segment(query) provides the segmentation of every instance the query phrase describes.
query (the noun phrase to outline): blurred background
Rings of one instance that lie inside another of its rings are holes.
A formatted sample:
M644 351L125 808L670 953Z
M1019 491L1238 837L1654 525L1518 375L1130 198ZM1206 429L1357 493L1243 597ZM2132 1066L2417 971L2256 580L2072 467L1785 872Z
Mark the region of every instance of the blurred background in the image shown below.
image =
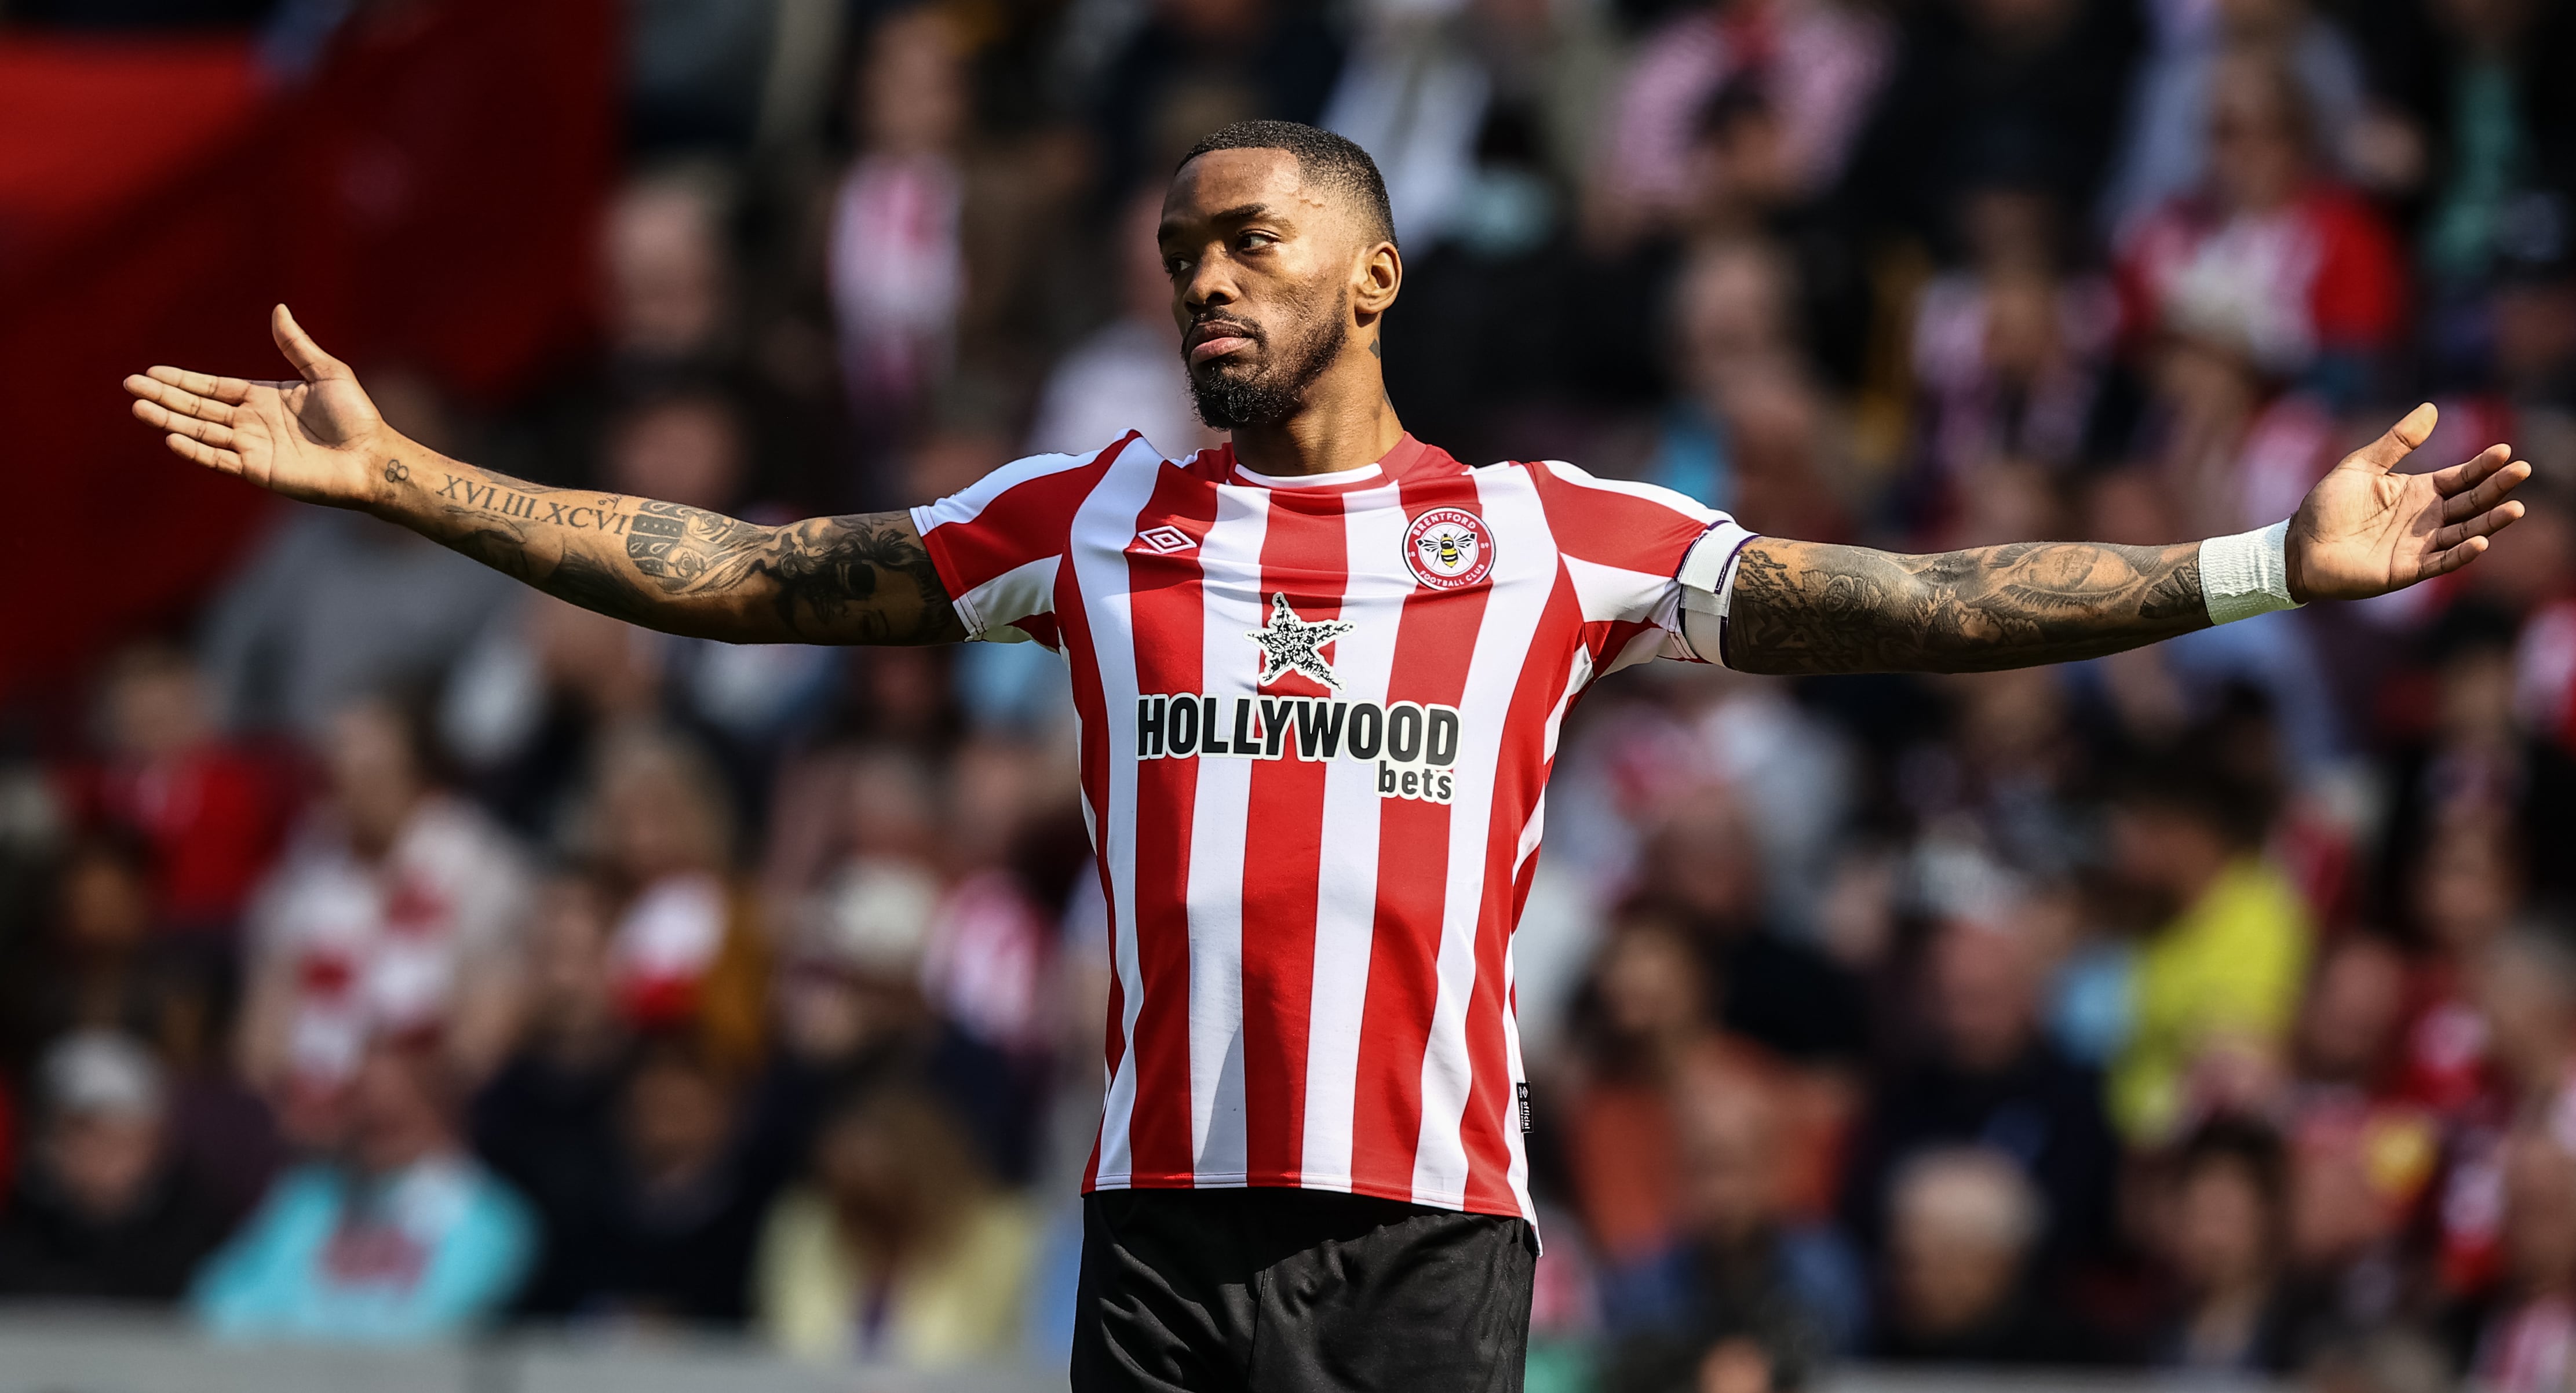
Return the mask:
M2005 1365L2293 1381L2332 1391L2565 1390L2576 1375L2576 95L2576 5L2552 0L0 0L0 398L14 574L0 617L0 1295L146 1309L215 1337L388 1345L557 1334L601 1352L704 1339L833 1370L979 1369L1061 1384L1107 983L1059 665L1036 646L847 652L672 640L572 609L366 518L286 505L176 462L127 417L118 378L152 363L276 374L263 312L283 298L413 438L508 472L776 519L925 502L1022 453L1096 448L1133 426L1172 456L1199 448L1149 226L1177 153L1235 117L1316 121L1363 143L1386 170L1410 274L1385 360L1409 427L1467 459L1555 457L1688 491L1768 532L1921 550L2051 536L2162 543L2276 521L2333 460L2425 397L2442 405L2436 463L2509 439L2537 466L2525 520L2473 569L2377 602L2279 613L2098 663L1970 678L1777 681L1664 663L1608 682L1573 715L1555 772L1550 843L1515 950L1544 1237L1530 1380L1537 1393L1734 1393Z

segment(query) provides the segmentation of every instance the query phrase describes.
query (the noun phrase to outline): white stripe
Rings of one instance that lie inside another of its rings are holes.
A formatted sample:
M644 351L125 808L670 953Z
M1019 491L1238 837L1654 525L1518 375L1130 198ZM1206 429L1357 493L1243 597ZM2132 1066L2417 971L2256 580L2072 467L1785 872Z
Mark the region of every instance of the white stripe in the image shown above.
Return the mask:
M1562 723L1573 701L1591 676L1589 650L1578 643L1572 659L1566 685L1546 719L1542 756L1551 765L1562 735ZM1518 837L1513 866L1516 879L1529 858L1541 845L1547 792L1544 784Z
M1650 620L1658 603L1678 585L1674 577L1610 566L1571 556L1561 557L1574 590L1585 622Z
M1373 765L1340 757L1326 762L1307 1057L1301 1185L1347 1191L1351 1184L1356 1085L1376 907L1383 802L1376 791ZM1341 613L1359 625L1335 643L1333 667L1343 684L1338 698L1353 703L1386 701L1403 600L1416 587L1403 559L1407 521L1396 485L1349 494L1345 501L1346 579Z
M1189 965L1188 1033L1194 1174L1200 1184L1241 1183L1247 1171L1242 983L1242 898L1253 764L1250 759L1202 754L1198 756L1187 874ZM1261 595L1261 559L1269 500L1258 487L1220 486L1215 519L1196 554L1202 579L1202 657L1200 691L1217 699L1215 730L1201 730L1202 751L1215 733L1232 740L1234 698L1254 696L1260 650L1246 635L1262 627L1267 606Z
M1089 464L1099 457L1100 450L1077 454L1046 454L1027 457L1001 466L954 495L909 510L919 532L926 534L936 527L972 522L986 507L1010 489L1028 481ZM1156 453L1139 438L1127 442L1119 460L1121 464Z
M1528 1164L1521 1124L1519 1093L1525 1077L1516 1017L1516 965L1511 941L1507 938L1504 955L1503 1034L1510 1087L1507 1091L1509 1112L1504 1129L1510 1159L1507 1170L1507 1182L1524 1218L1535 1225L1538 1219L1527 1188Z
M1556 479L1571 486L1622 494L1668 507L1708 525L1728 519L1728 515L1673 489L1655 484L1593 476L1579 467L1563 461L1549 460L1538 462Z
M1517 467L1496 466L1474 471L1482 516L1495 535L1497 563L1460 702L1462 738L1456 764L1461 774L1450 812L1447 881L1437 962L1437 996L1421 1074L1422 1109L1413 1183L1416 1201L1455 1207L1462 1202L1470 1169L1460 1126L1473 1081L1466 1020L1476 979L1475 944L1484 891L1493 791L1509 707L1557 576L1557 552L1534 481Z
M1108 869L1113 902L1112 965L1122 992L1124 1051L1106 1089L1096 1183L1109 1188L1125 1187L1133 1170L1129 1128L1137 1082L1136 1024L1143 997L1135 918L1136 877L1135 848L1137 785L1133 715L1137 693L1132 604L1125 550L1164 464L1141 441L1124 452L1085 499L1072 522L1069 545L1101 681L1107 752L1107 807L1094 841Z
M954 603L972 638L1004 642L1028 641L1032 636L1026 631L1013 626L1017 620L1054 611L1054 583L1062 556L1051 554L1031 560L955 598Z

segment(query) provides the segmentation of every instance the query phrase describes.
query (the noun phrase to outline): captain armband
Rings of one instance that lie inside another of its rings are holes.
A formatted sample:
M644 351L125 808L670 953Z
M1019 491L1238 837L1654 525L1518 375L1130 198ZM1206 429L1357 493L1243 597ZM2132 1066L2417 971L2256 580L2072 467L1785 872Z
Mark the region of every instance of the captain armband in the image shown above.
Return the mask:
M1723 641L1738 559L1744 546L1752 540L1754 535L1730 524L1711 528L1689 552L1676 576L1680 589L1681 638L1694 655L1707 662L1725 666Z
M2286 537L2289 524L2287 520L2260 530L2203 540L2197 557L2207 613L2213 624L2222 624L2268 612L2299 607L2289 590L2286 566Z

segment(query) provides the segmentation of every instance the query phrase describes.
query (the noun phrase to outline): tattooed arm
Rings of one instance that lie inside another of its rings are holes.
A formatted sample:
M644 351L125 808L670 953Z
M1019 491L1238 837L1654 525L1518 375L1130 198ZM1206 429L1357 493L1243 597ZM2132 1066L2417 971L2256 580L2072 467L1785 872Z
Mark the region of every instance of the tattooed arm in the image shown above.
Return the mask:
M766 527L677 503L538 486L437 456L389 439L370 510L570 602L648 627L735 642L906 644L957 641L966 636L909 514L901 512L836 516Z
M388 429L345 365L323 353L280 306L272 316L273 335L302 378L285 382L254 382L159 367L125 380L139 418L166 431L169 447L186 458L299 499L370 511L575 604L664 631L741 642L913 644L960 640L965 634L909 514L898 512L813 519L770 528L679 504L531 484L440 456Z
M1786 541L1765 537L1748 542L1737 561L1725 632L1726 662L1740 670L1788 674L1881 671L1982 671L2091 657L2125 650L2209 625L2200 583L2197 543L2156 548L2072 543L2026 543L1928 555L1901 555L1858 547Z
M1736 560L1723 641L1725 662L1742 670L1790 674L1903 670L1981 671L2095 657L2150 643L2210 624L2198 544L2146 547L2077 543L2026 543L1928 555L1906 555L1765 537L1747 543ZM2460 568L2484 553L2492 536L2523 515L2523 506L2504 497L2532 472L2500 443L2449 469L2409 473L2397 467L2433 432L2436 410L2427 403L2333 467L2305 497L2279 546L2290 600L2367 598Z

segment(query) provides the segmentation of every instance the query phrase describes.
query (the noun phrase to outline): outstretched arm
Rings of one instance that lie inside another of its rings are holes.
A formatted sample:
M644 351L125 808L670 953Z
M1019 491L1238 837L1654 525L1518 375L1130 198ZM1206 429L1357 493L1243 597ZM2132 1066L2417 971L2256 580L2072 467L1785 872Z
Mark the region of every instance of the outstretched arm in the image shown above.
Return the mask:
M167 432L169 448L189 460L305 501L363 510L401 525L572 603L668 632L740 642L912 644L960 640L964 631L909 514L899 512L818 518L772 528L679 504L532 484L438 455L387 428L347 367L321 351L281 305L273 314L272 332L300 379L263 383L159 367L125 380L138 418Z
M2199 543L2144 547L2081 543L2021 543L1923 556L1762 537L1747 543L1737 559L1726 607L1724 661L1741 670L1787 674L1883 671L1982 671L2096 657L2150 643L2211 624ZM2283 548L2286 587L2292 600L2366 598L2457 569L2484 552L2490 536L2522 515L2522 505L2503 500L2531 471L2501 444L2460 465L2429 474L2398 474L2394 468L2433 431L2435 409L2426 404L2344 460L2313 489L2289 525Z

